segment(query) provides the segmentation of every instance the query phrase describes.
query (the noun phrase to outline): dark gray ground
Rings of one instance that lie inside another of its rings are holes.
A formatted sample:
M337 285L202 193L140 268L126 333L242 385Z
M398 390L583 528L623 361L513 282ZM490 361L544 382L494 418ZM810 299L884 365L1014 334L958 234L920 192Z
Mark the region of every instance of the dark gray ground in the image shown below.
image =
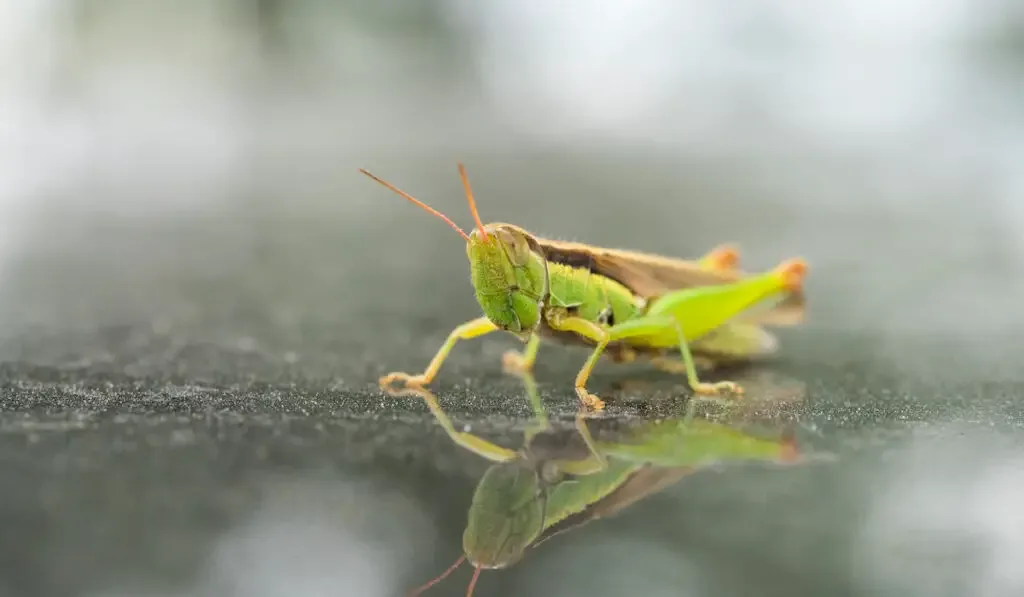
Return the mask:
M303 3L224 3L219 14L169 1L135 13L94 1L8 52L23 69L3 74L0 248L0 597L392 597L440 572L459 555L469 498L487 462L451 443L419 400L386 396L375 383L384 372L421 370L453 327L477 315L461 241L453 232L355 172L367 168L469 224L454 162L466 161L484 220L514 222L540 234L691 258L726 240L741 244L745 268L759 271L798 254L810 261L808 325L781 331L782 351L775 362L728 373L749 391L734 420L771 435L793 429L809 460L792 468L752 463L701 472L621 513L548 542L512 569L482 575L477 595L995 597L1024 594L1024 277L1020 12L1011 1L977 13L971 3L911 4L825 3L821 12L761 12L650 2L629 17L585 26L567 7L548 15L518 3ZM519 381L501 374L500 357L515 341L497 336L458 345L433 387L456 424L507 446L518 446L530 412ZM643 367L600 366L590 387L608 401L608 424L678 416L688 404L684 381ZM536 374L556 430L564 431L576 406L571 384L585 351L544 348ZM462 595L470 574L462 569L431 594ZM0 7L4 24L24 13Z
M471 492L486 463L450 443L418 400L386 397L374 383L387 370L416 370L424 365L452 326L477 314L459 241L452 233L368 182L358 188L375 211L342 213L307 203L277 215L229 202L201 217L119 220L41 212L4 284L2 305L8 332L3 345L0 486L2 585L10 595L392 595L437 573L457 556ZM842 268L814 259L815 242L787 234L771 242L783 252L744 255L752 267L766 267L786 254L806 254L813 267L808 289L814 309L807 327L782 330L783 352L776 363L738 371L762 429L795 425L802 447L815 457L802 466L781 469L755 465L699 474L623 513L550 542L513 569L483 575L479 594L688 594L837 595L846 594L997 595L1017 581L1022 461L1020 339L1012 334L968 334L954 326L926 331L857 330L842 321L844 308L855 318L878 289L847 293ZM460 345L433 387L456 422L505 445L516 446L529 412L520 383L500 373L500 354L515 341L497 336ZM736 204L702 205L681 192L679 200L647 204L664 216L649 234L637 221L621 229L591 211L584 220L595 240L612 237L617 244L696 255L723 235L692 220L720 221ZM673 416L686 408L683 381L639 367L602 366L591 386L609 401L608 417ZM575 408L570 382L585 353L546 348L536 372L557 428ZM536 198L524 200L523 219L576 229L569 203ZM494 190L494 165L474 169L485 212L515 213L511 190ZM671 242L664 219L684 211L697 238ZM459 595L469 575L463 570L435 593ZM455 189L450 165L435 174L435 188ZM763 224L786 226L781 214L763 206ZM729 229L731 239L756 237L757 227ZM868 235L850 226L851 252ZM772 419L777 400L786 402L784 421ZM457 198L437 202L453 212L461 207ZM402 167L382 171L401 180ZM423 197L440 197L425 183ZM881 321L899 319L883 308ZM615 178L636 178L624 168Z

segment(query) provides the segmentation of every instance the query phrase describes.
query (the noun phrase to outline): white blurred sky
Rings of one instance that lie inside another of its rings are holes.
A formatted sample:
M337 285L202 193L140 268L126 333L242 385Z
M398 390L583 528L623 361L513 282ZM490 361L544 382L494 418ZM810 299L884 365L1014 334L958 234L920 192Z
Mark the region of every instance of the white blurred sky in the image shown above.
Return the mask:
M778 139L871 151L933 141L936 151L980 154L993 163L1024 149L1024 109L994 107L1019 105L1021 91L1010 76L997 77L971 59L976 40L1020 10L1010 0L862 0L701 2L667 0L597 3L575 0L557 3L534 0L448 1L453 22L473 38L479 90L425 90L442 95L442 103L463 103L453 113L473 112L518 133L564 140L576 137L675 144L740 145ZM6 204L65 174L85 171L96 177L159 164L163 177L173 181L181 171L207 183L236 169L254 122L244 120L247 95L243 85L257 64L255 38L237 11L240 2L153 1L93 3L90 29L74 38L68 1L8 0L0 10L0 157L0 187ZM359 30L340 9L318 15L293 9L287 25L300 54L322 67L320 89L306 90L305 102L355 100L361 93L345 83L370 80L373 95L409 97L410 85L423 86L415 59L396 59L367 80L368 66L408 53L399 40ZM351 143L373 142L368 129ZM177 202L188 201L189 193L167 193ZM355 132L364 109L350 115ZM449 133L456 116L440 118Z
M232 195L251 173L254 155L266 152L290 166L317 161L336 179L364 163L370 153L396 148L504 146L523 138L569 146L590 140L672 153L730 151L771 160L775 197L796 204L826 204L838 212L893 214L916 223L930 202L950 189L971 189L963 204L996 220L1023 263L1024 187L1024 92L1018 73L977 60L984 39L1024 11L1014 0L707 1L646 0L612 3L447 0L451 25L470 36L472 74L441 79L423 68L451 59L442 52L414 50L386 25L389 12L401 11L402 3L368 4L359 12L335 6L318 11L290 8L286 21L293 60L306 68L280 76L261 74L253 24L237 11L243 3L170 0L93 2L88 27L75 33L68 0L6 0L0 7L0 265L21 230L18 216L45 199L72 202L79 208L126 216L193 210ZM932 301L908 314L930 325L967 292L972 306L983 290L969 281L950 280L935 289L946 301ZM277 181L281 196L302 197L298 184L311 183L293 172ZM366 193L337 193L341 208L369 209ZM828 189L807 190L808 168L816 181L829 180ZM1013 289L1001 284L992 292L1014 304ZM385 24L355 20L375 11ZM361 185L363 181L346 174L340 184ZM982 242L960 235L948 243ZM808 224L808 244L819 233ZM834 246L837 259L849 250Z

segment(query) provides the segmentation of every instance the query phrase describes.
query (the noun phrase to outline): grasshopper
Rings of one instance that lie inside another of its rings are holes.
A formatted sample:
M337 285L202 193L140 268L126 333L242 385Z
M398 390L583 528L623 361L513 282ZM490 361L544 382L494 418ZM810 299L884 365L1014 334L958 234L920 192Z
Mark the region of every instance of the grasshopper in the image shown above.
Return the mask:
M409 387L393 394L422 397L445 433L457 444L495 463L487 469L475 488L463 537L463 555L446 571L409 594L418 595L444 579L467 560L475 569L466 593L470 597L482 569L501 569L515 564L530 550L555 536L615 513L680 481L683 477L708 466L726 461L761 461L792 462L801 459L791 434L777 439L758 438L726 425L695 417L692 408L685 418L644 422L610 432L610 438L595 439L588 425L588 416L579 411L575 418L576 443L552 431L530 374L521 374L534 412L535 423L525 431L523 447L514 451L467 432L458 431L441 408L435 396L424 388Z
M575 390L581 404L597 411L604 407L603 401L586 389L587 381L602 354L617 362L630 362L642 355L660 370L685 374L692 390L699 395L717 395L724 392L743 393L735 382L704 383L698 378L695 352L705 365L765 355L776 350L776 340L761 325L792 325L802 320L804 311L803 281L808 267L803 259L791 259L762 274L744 275L735 269L739 254L729 245L720 246L695 262L644 253L543 239L509 223L482 224L463 163L457 165L476 227L468 235L448 217L400 189L365 170L359 171L445 222L465 239L472 286L484 315L454 328L422 374L390 373L379 380L383 387L402 380L408 387L430 384L457 342L501 330L512 333L525 343L524 351L505 353L502 364L510 372L531 372L542 339L567 344L584 344L593 350L575 378ZM754 310L771 299L777 301L771 309Z

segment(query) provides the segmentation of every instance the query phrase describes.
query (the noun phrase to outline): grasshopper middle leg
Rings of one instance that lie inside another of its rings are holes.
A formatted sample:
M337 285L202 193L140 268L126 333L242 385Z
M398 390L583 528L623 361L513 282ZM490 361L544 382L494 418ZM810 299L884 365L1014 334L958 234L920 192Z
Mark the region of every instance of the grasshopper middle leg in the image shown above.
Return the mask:
M585 386L590 374L612 337L609 329L583 318L568 315L559 309L547 315L547 320L552 329L573 332L594 342L595 348L577 375L575 382L575 390L580 401L584 406L597 410L604 409L604 403L596 396L588 392Z

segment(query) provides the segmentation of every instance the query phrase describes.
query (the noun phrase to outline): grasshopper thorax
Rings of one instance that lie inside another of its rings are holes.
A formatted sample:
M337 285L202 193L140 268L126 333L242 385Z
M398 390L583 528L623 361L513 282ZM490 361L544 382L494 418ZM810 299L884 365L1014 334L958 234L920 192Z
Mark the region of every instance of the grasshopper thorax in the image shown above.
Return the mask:
M547 263L536 240L521 228L508 224L494 223L474 230L470 233L467 243L467 255L470 261L471 279L477 300L486 317L500 328L526 337L540 324L542 307L547 299L548 286Z

